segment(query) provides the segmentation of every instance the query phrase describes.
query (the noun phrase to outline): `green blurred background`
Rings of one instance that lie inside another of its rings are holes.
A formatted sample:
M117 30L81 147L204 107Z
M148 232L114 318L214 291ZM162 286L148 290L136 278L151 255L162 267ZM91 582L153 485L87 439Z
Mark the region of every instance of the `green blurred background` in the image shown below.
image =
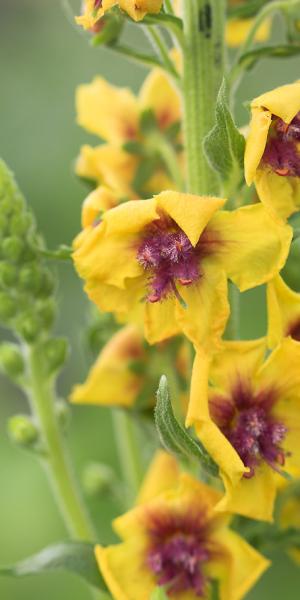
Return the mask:
M39 226L51 248L61 243L69 243L79 229L81 203L87 190L74 176L72 165L81 144L90 138L75 124L74 91L79 83L89 81L97 72L118 85L128 85L137 91L146 71L103 49L92 49L86 36L73 24L72 5L59 0L0 0L0 154L15 172L22 189L35 212ZM45 476L38 462L30 455L14 447L6 435L6 419L17 412L27 412L26 403L15 388L5 380L1 380L0 425L0 564L10 563L37 551L46 545L67 537L65 528L55 505ZM72 346L72 353L59 384L59 394L67 396L72 384L83 379L90 361L82 342L82 331L86 320L87 304L79 282L70 265L58 267L60 283L57 294L60 305L60 314L56 331L69 336ZM104 409L75 407L70 432L70 446L79 475L87 461L96 460L109 463L118 471L109 415ZM19 580L0 579L0 600L89 600L91 591L76 576L51 574ZM247 121L247 114L241 103L268 89L299 77L299 60L294 59L287 61L265 61L245 78L238 95L237 118L240 124ZM275 556L273 566L246 599L255 600L299 600L300 572L286 557ZM264 333L265 315L262 309L264 289L246 294L242 304L243 336L254 337ZM88 501L102 541L109 541L111 535L109 524L117 509L110 501L96 499ZM143 44L142 38L132 27L129 34L137 44ZM277 23L275 36L282 35Z

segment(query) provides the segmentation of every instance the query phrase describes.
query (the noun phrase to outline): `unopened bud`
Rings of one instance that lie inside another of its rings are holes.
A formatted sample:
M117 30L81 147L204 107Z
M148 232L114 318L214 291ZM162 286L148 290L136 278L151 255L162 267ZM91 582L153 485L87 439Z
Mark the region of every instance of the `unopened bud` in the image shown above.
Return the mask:
M15 443L24 447L30 447L34 445L37 441L39 437L39 432L37 427L29 417L25 415L16 415L9 419L8 424L8 430L10 437Z
M20 287L25 290L30 291L33 295L39 290L41 283L41 272L36 264L32 263L25 266L21 269L19 279Z
M91 30L95 35L93 39L93 45L97 46L100 45L112 45L116 43L122 31L124 24L124 19L116 12L112 11L103 17L95 24Z
M18 275L18 271L16 267L14 265L4 261L0 261L0 286L3 287L8 287L8 288L12 286L16 283Z
M12 298L7 294L3 292L4 293L0 293L0 322L4 322L4 323L15 315L17 311L17 305L14 299Z
M59 370L66 360L68 352L68 341L64 338L54 338L46 341L43 347L43 353L45 358L46 368L47 374L51 374Z
M4 236L6 234L8 227L8 220L6 216L1 214L1 210L0 212L0 232L1 236Z
M44 269L42 276L42 279L39 292L39 296L40 298L44 298L49 296L53 294L55 286L55 282L52 273L47 269L48 270Z
M21 239L20 239L16 236L12 236L5 238L2 244L2 252L5 258L9 260L15 261L19 260L22 254L24 247L24 246Z
M66 401L62 399L60 399L56 401L55 407L55 411L62 430L65 432L66 431L68 427L70 422L71 412L70 407Z
M84 470L82 478L82 482L85 492L90 496L94 496L109 492L113 488L116 481L115 475L112 469L106 465L101 463L94 463L94 462L87 465Z
M26 212L22 212L19 214L17 214L12 217L10 221L9 227L11 235L21 236L25 234L27 230L31 227L33 221L32 216L30 213Z
M26 313L21 315L18 320L16 324L16 328L20 336L28 343L34 343L38 337L41 329L40 322L36 315L30 313Z
M45 300L40 303L37 310L41 322L41 326L45 329L49 329L52 325L54 321L56 313L56 305L53 299L48 299L50 300Z
M17 345L9 342L0 344L0 367L3 372L11 378L15 378L23 374L25 369L23 357Z

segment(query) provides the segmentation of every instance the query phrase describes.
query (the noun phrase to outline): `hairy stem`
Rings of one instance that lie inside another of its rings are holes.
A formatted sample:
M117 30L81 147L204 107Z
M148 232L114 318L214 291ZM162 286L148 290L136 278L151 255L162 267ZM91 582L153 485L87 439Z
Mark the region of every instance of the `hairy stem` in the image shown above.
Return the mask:
M224 38L225 14L225 0L190 0L183 3L184 42L183 53L183 64L184 68L183 81L183 97L185 144L187 167L188 191L197 194L218 193L218 182L214 173L207 163L203 148L203 140L214 124L215 118L215 106L217 94L224 74L225 61Z
M34 414L39 424L45 447L46 458L43 460L57 500L69 532L73 538L88 541L95 539L95 534L84 506L75 477L56 415L55 410L55 395L53 389L53 383L45 377L43 356L38 346L28 348L28 361L29 383L26 391Z
M126 494L129 507L135 499L139 489L144 473L143 465L141 459L141 450L137 438L137 433L132 416L122 409L114 409L112 413L116 440L121 468L126 486Z

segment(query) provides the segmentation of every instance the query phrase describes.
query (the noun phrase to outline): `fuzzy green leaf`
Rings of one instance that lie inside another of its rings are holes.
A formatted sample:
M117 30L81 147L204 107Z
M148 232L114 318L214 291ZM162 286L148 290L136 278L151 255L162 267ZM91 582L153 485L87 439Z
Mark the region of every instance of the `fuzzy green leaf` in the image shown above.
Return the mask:
M94 545L89 543L75 542L67 542L49 546L36 554L8 567L0 568L0 575L5 575L13 577L22 577L37 574L48 571L64 570L72 572L84 579L91 585L100 590L106 591L106 587L98 568L94 554Z
M292 56L300 55L300 45L282 45L272 46L270 45L261 47L242 54L239 60L239 64L244 68L250 71L260 59L269 58L288 58Z
M217 172L222 182L224 188L224 192L229 196L236 191L243 181L244 163L245 139L236 126L229 109L228 100L228 96L226 80L224 78L218 94L216 108L216 124L208 134L204 140L204 149L208 160L213 169Z
M155 411L155 421L160 440L162 444L168 451L182 459L196 459L200 462L202 467L210 474L216 476L218 473L218 468L201 443L193 439L176 419L171 404L168 387L167 378L163 375L160 380L159 387L157 393L157 401Z

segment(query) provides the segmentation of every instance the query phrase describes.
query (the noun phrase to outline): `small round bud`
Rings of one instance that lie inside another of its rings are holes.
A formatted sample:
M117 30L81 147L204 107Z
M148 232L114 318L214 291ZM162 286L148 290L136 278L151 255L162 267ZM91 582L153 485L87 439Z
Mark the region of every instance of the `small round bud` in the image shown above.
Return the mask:
M8 432L11 438L15 443L24 447L30 447L34 445L37 441L39 437L39 433L38 429L31 419L26 415L16 415L9 419L8 424Z
M21 269L19 279L19 283L21 288L30 292L34 294L39 290L41 283L41 271L35 263L31 263L26 265Z
M64 338L54 338L46 341L43 347L43 352L45 359L46 369L48 374L52 374L62 367L62 366L66 360L68 352L68 341Z
M18 271L16 267L14 265L4 261L0 261L0 286L3 287L11 287L16 283L18 275Z
M55 303L52 298L48 300L45 300L39 303L38 309L37 309L41 324L44 329L49 329L53 324L56 314L56 307Z
M0 204L0 213L3 215L9 216L12 212L13 208L13 206L11 198L7 195L2 199L2 200Z
M0 233L2 236L5 235L6 232L8 227L8 220L6 216L1 214L1 210L0 212Z
M68 427L70 422L71 412L69 404L64 400L62 399L58 399L55 405L55 410L57 417L62 429L65 433Z
M17 261L19 260L22 254L23 250L24 247L22 242L18 237L14 236L10 236L5 239L2 244L2 250L4 257L8 259L8 260Z
M16 324L16 328L20 336L28 343L34 343L37 339L39 335L41 328L40 320L34 314L28 313L24 313L26 314L21 315L18 320Z
M104 464L92 462L85 467L82 477L82 482L85 492L90 496L94 496L109 492L114 486L116 482L115 474L112 469L108 466Z
M11 235L21 236L31 227L32 223L32 217L30 213L26 212L22 213L22 211L20 214L16 214L11 218L9 227Z
M42 279L39 292L39 297L44 298L49 296L53 294L55 287L55 283L54 278L51 272L47 269L48 270L44 269L42 276Z
M17 310L17 305L13 298L11 298L8 294L4 293L0 293L0 321L7 322L5 321L11 318L16 314Z
M12 378L18 377L24 373L25 367L23 357L18 346L16 344L8 343L2 343L0 346L0 369L7 375Z

